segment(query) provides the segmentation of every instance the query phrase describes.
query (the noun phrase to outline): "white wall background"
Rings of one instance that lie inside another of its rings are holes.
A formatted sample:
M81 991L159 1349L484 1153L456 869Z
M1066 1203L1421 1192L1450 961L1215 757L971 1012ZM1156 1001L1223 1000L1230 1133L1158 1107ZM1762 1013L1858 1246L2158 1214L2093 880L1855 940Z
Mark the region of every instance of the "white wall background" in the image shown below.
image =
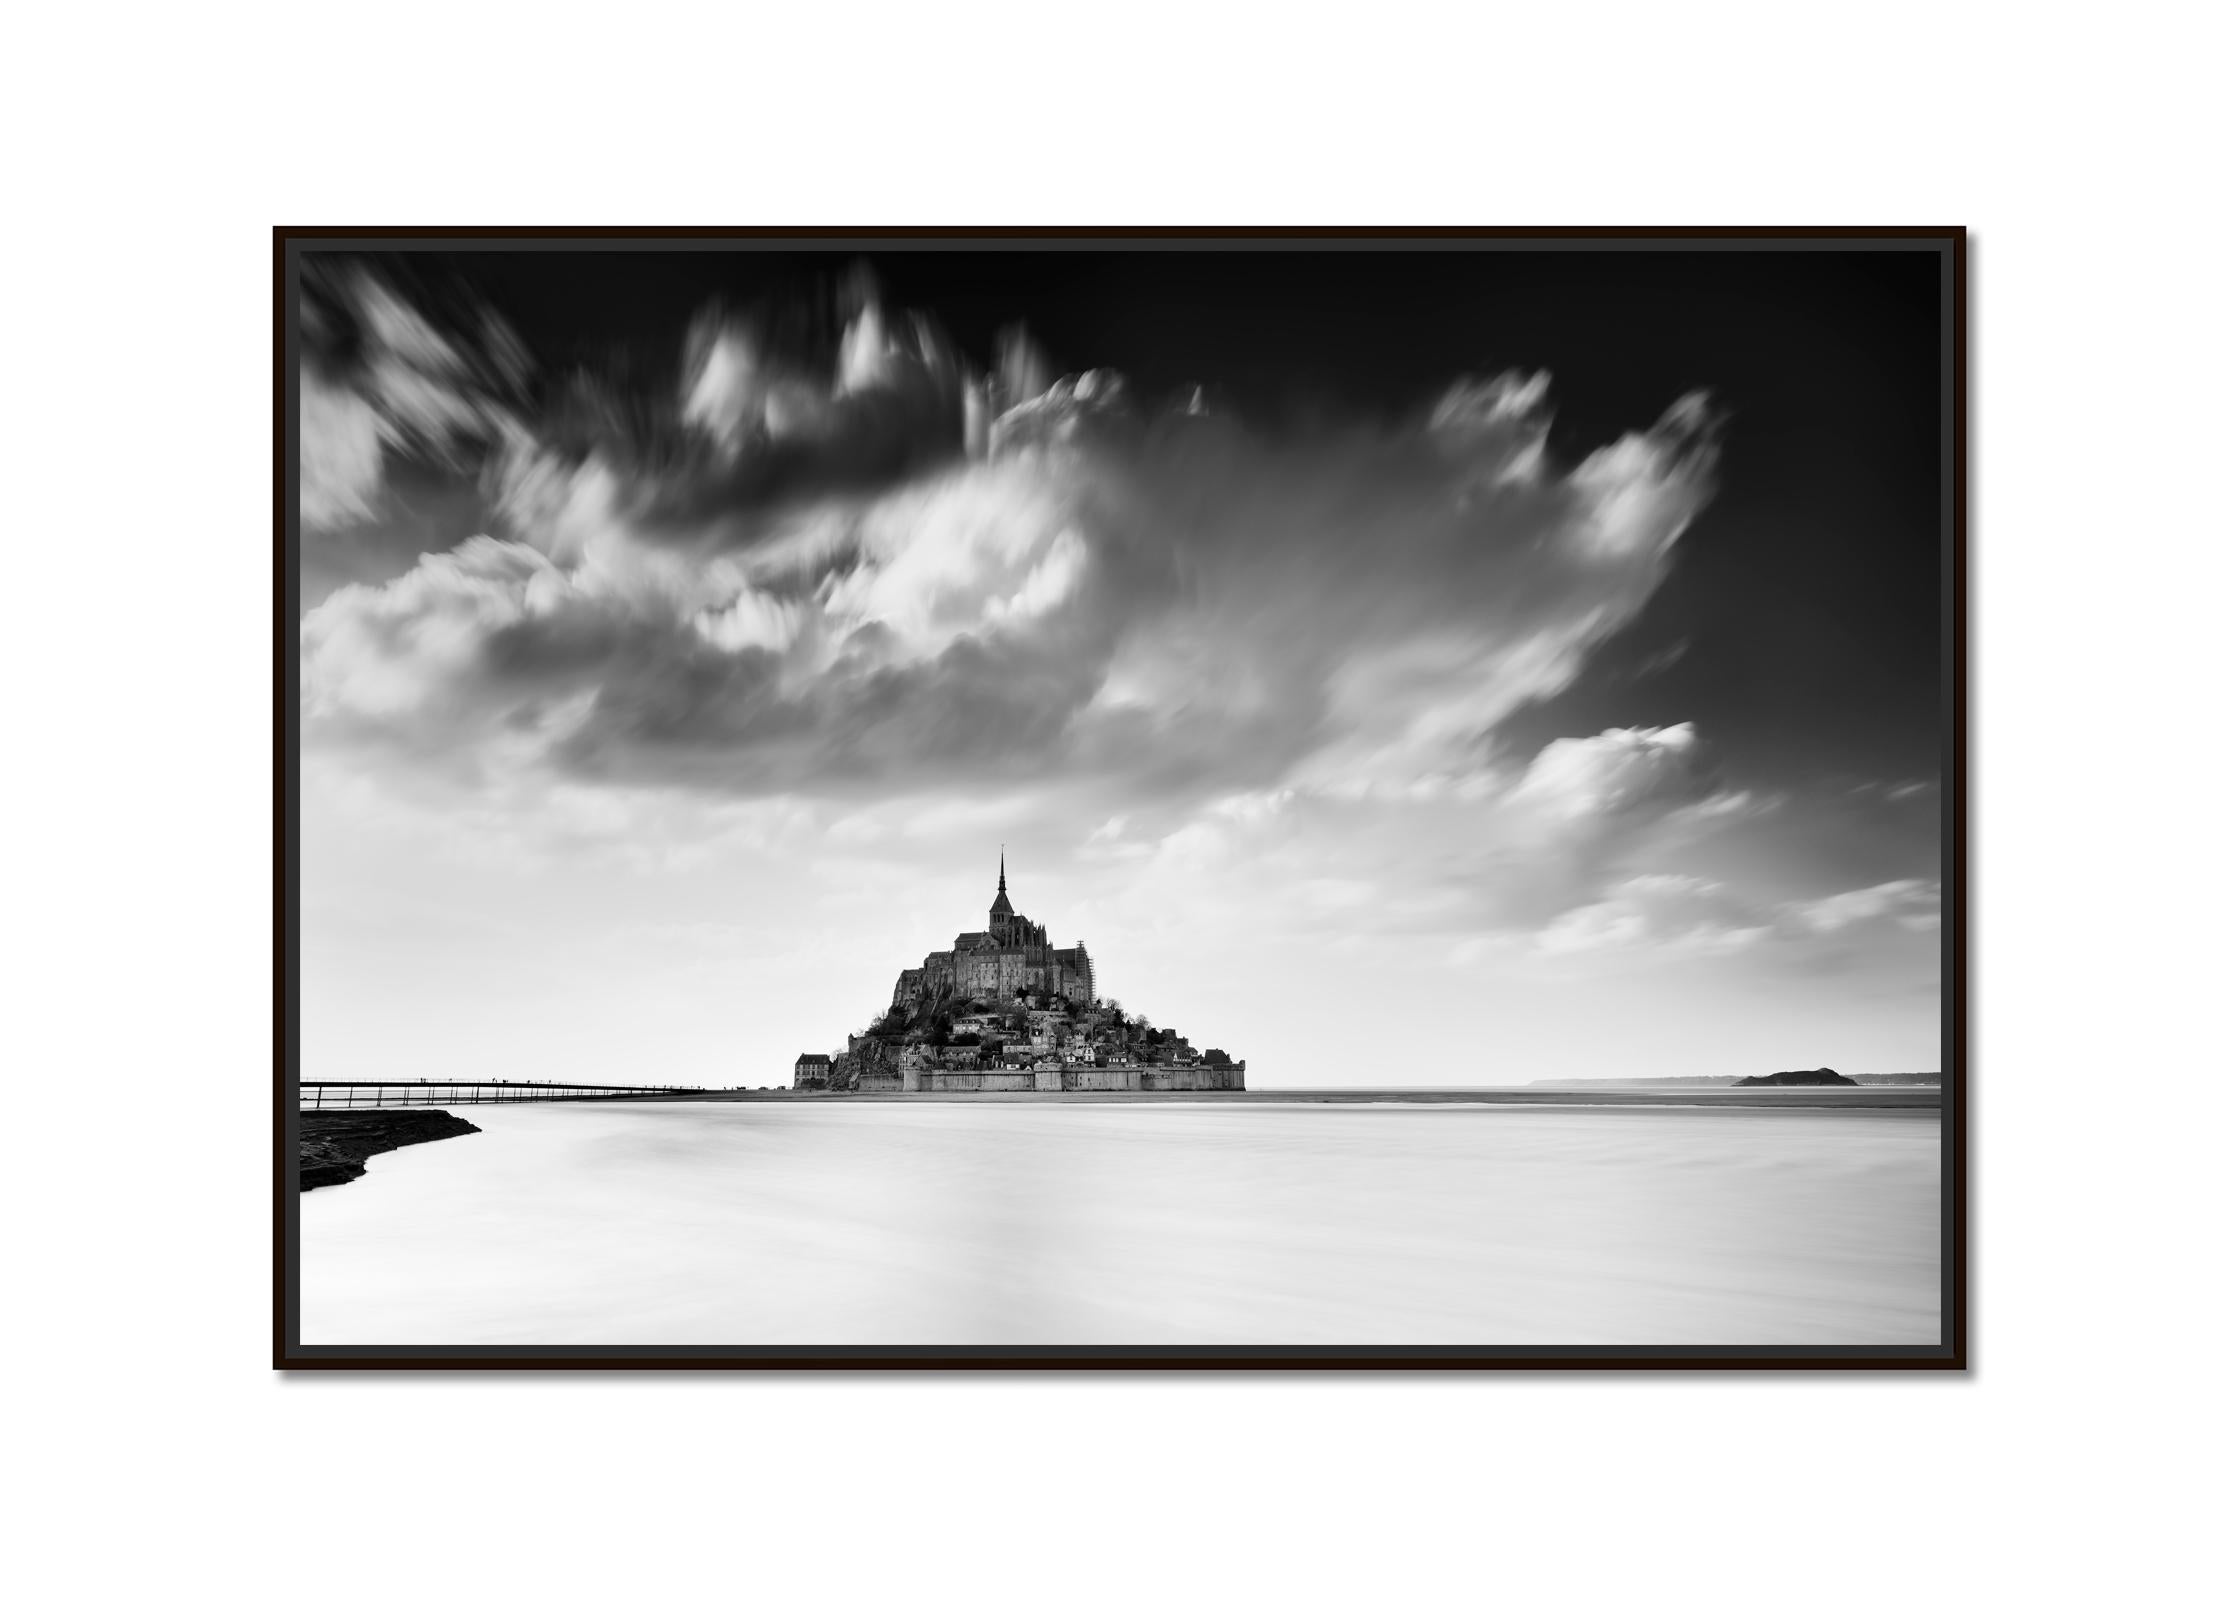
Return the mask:
M46 8L11 27L8 383L7 731L8 1213L15 1226L10 1432L30 1593L431 1594L2171 1594L2206 1586L2225 1452L2208 1407L2229 1385L2230 905L2234 319L2228 75L2211 8L2149 3L2110 13L1959 4L1293 8L1205 6L467 7L412 2L373 8ZM1974 238L1978 1374L1967 1380L1793 1378L293 1378L265 1372L270 1014L270 236L275 222L1964 222ZM1038 1515L998 1528L942 1509L1012 1484Z

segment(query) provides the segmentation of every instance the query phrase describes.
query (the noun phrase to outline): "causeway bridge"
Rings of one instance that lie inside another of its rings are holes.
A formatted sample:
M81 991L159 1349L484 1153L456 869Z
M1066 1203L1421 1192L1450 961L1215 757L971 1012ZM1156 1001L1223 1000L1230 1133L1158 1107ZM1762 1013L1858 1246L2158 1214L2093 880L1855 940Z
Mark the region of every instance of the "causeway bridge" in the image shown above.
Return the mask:
M481 1104L505 1102L635 1098L701 1095L709 1091L695 1086L601 1085L529 1080L411 1080L302 1080L298 1086L298 1108L327 1110L387 1106Z

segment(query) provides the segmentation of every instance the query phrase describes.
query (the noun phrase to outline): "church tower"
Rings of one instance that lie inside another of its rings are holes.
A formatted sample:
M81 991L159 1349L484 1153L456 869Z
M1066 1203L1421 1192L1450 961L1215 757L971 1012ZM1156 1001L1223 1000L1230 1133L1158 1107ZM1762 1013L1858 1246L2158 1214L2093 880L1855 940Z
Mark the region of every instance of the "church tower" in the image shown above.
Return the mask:
M999 879L997 895L989 910L988 932L999 945L1008 946L1014 941L1013 924L1017 916L1008 898L1006 883L1006 866L1004 854L999 851Z

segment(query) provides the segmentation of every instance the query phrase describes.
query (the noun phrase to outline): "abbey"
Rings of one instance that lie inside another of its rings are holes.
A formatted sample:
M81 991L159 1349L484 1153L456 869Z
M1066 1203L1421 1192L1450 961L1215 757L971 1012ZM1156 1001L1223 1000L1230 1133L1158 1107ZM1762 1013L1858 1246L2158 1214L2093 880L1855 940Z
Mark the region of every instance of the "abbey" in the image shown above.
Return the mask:
M1045 927L1016 912L1008 896L1007 863L999 857L998 885L985 930L968 931L897 978L888 1009L840 1052L801 1055L795 1064L794 1088L880 1092L1033 1092L1243 1090L1245 1063L1217 1049L1199 1050L1172 1029L1158 1029L1098 994L1093 966L1084 942L1065 949L1052 943Z
M950 950L929 953L922 967L905 970L896 981L892 1004L909 1008L926 999L952 994L983 998L1005 998L1024 992L1046 993L1087 1006L1095 1001L1093 966L1084 942L1066 950L1052 947L1045 928L1014 911L1007 892L1007 864L999 857L999 884L985 930L958 934Z

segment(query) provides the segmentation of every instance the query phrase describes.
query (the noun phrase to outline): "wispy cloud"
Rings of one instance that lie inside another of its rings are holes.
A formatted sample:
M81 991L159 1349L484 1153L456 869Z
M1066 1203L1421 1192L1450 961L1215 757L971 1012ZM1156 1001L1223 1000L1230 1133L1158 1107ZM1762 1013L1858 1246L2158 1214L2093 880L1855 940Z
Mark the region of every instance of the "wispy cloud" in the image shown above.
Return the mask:
M1771 930L1752 909L1721 885L1685 875L1640 875L1613 886L1606 897L1560 915L1539 932L1535 941L1540 952L1560 955L1651 948L1692 952L1740 950L1765 938Z
M1599 899L1559 915L1538 932L1533 945L1543 955L1568 956L1626 951L1695 954L1739 951L1771 940L1777 953L1782 946L1811 946L1810 959L1826 965L1832 943L1855 948L1864 940L1927 934L1941 927L1941 893L1935 884L1922 880L1896 881L1812 899L1770 904L1756 901L1725 884L1683 875L1650 874L1613 884Z
M1788 916L1805 929L1817 933L1829 933L1871 922L1891 922L1908 931L1928 931L1941 926L1942 898L1940 886L1924 880L1910 879L1894 881L1793 904L1785 909Z

